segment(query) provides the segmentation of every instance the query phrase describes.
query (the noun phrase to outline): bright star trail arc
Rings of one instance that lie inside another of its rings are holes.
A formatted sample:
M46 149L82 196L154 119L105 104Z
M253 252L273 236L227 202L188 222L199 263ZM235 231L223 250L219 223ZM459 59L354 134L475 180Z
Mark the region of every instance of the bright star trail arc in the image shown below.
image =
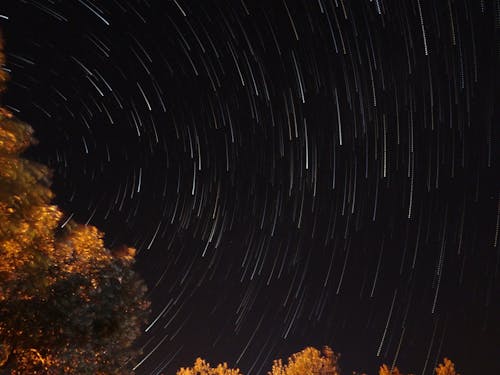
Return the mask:
M421 375L429 375L442 356L453 358L464 374L499 372L498 345L500 338L500 255L499 238L500 202L498 152L500 109L500 4L482 0L413 1L281 0L62 1L4 0L0 5L0 23L5 35L10 84L5 101L11 112L34 127L39 143L29 155L53 168L56 202L70 218L97 226L105 232L107 245L126 243L137 248L137 270L148 283L153 312L139 344L144 354L134 366L138 374L172 374L201 355L212 363L226 361L248 375L265 375L275 358L285 357L309 345L328 345L342 354L342 368L374 373L382 362L410 369Z

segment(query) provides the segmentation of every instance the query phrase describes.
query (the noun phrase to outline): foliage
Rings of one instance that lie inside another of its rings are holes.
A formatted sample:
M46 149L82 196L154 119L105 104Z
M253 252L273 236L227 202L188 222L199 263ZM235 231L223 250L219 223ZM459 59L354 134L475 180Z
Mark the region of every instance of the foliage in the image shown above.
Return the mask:
M4 69L5 63L4 44L4 40L2 36L2 32L0 30L0 93L4 91L8 80L8 74L6 70Z
M267 375L320 375L324 374L333 375L339 375L340 371L338 367L338 361L339 355L334 353L329 347L324 347L322 352L315 348L311 347L307 347L301 351L292 355L288 360L288 364L284 365L281 359L274 361L272 369Z
M238 368L234 369L228 368L227 363L219 364L214 368L210 366L210 364L203 359L197 358L195 361L194 366L189 368L182 368L177 371L176 375L242 375Z
M440 363L436 369L435 368L436 375L460 375L456 372L454 364L451 360L447 359L449 358L444 358L444 363Z
M338 364L340 355L335 353L326 345L321 351L313 347L307 347L301 351L292 355L288 360L287 364L284 365L281 359L275 360L271 370L267 375L340 375L340 370ZM210 367L210 364L201 358L197 358L193 367L187 368L182 368L177 371L176 375L242 375L238 369L229 369L226 363L220 364L215 368ZM435 370L437 375L460 375L455 372L454 364L449 359L445 358L444 363L439 365ZM379 369L379 375L403 375L397 367L391 368L384 364ZM367 375L355 372L352 375Z
M379 371L379 375L402 375L398 368L397 367L391 368L393 369L389 368L386 364L384 364L380 367Z
M149 305L145 297L145 285L132 269L136 250L124 247L111 251L105 248L103 234L94 227L69 222L61 229L60 221L64 214L52 203L53 194L50 188L51 172L44 166L22 158L21 153L34 142L32 127L16 119L7 109L0 109L0 260L0 367L0 372L13 375L24 374L128 374L127 363L139 353L130 348L140 332L140 327L145 323ZM7 77L0 69L0 92L5 85ZM5 63L0 41L0 67Z

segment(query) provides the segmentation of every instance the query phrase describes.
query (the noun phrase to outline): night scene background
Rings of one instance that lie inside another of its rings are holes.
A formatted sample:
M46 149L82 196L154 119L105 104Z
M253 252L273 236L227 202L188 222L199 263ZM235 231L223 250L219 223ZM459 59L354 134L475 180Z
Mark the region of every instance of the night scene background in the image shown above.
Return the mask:
M3 103L17 116L32 125L40 142L27 155L53 168L56 202L70 218L100 227L109 246L125 243L138 249L136 269L147 282L153 313L139 344L144 354L135 365L137 374L171 374L200 356L214 363L225 361L248 375L265 375L275 358L285 358L304 347L328 345L341 354L341 368L375 373L382 362L422 375L431 374L438 360L450 356L461 374L500 374L500 280L498 144L500 113L500 2L485 0L363 0L203 0L99 0L1 0L0 14L11 80Z

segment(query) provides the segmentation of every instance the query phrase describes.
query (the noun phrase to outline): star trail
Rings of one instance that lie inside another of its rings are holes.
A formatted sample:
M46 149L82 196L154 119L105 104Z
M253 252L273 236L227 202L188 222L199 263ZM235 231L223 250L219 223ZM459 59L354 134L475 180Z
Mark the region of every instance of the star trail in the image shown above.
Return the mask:
M5 36L10 85L4 103L17 116L32 125L40 142L28 154L53 168L56 203L66 211L65 224L72 218L104 229L109 246L126 243L137 248L137 270L147 283L153 311L139 343L144 354L133 366L137 374L174 374L179 367L190 365L197 356L234 365L248 375L265 375L275 358L284 358L308 345L328 345L342 354L341 367L374 374L382 362L428 375L444 355L453 359L463 374L500 372L499 353L500 331L500 202L498 152L500 109L500 2L479 0L268 0L108 0L3 0L0 5L0 24Z

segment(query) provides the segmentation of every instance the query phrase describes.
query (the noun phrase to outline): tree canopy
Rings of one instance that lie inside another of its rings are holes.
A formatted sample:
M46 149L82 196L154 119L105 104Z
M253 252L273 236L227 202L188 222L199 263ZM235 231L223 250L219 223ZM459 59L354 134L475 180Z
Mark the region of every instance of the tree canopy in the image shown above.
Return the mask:
M385 364L384 363L381 367L380 365L379 374L380 375L403 375L399 370L397 367L392 368L392 369Z
M339 355L334 353L329 347L325 346L322 351L312 347L307 347L301 351L292 355L286 364L283 364L281 359L275 360L271 370L268 374L269 375L339 375L340 371L338 365L338 361Z
M340 375L341 373L338 362L341 355L335 353L330 347L326 346L321 351L313 347L307 347L299 352L290 356L286 364L280 359L274 360L271 371L267 375ZM182 368L177 371L176 375L242 375L239 369L230 369L226 363L220 364L213 368L203 358L197 358L193 366L188 368ZM436 375L459 375L455 370L454 363L445 357L443 363L439 364L435 371ZM390 367L386 364L382 364L379 369L379 375L404 375L395 367ZM357 371L352 374L359 374Z
M176 375L242 375L238 368L234 369L228 367L227 363L218 364L216 367L211 367L210 364L201 358L197 358L193 366L194 367L182 368L177 371Z
M454 363L450 360L448 358L444 358L443 363L440 363L436 369L435 368L436 375L461 375L456 372Z
M105 246L102 233L97 228L72 222L61 224L64 213L52 201L54 194L51 190L51 172L47 167L23 158L22 153L35 142L32 128L15 117L6 108L0 108L0 260L0 362L0 372L13 374L128 374L131 361L138 353L132 346L146 320L149 304L145 296L146 288L144 283L133 270L135 250L126 246L110 252ZM0 90L4 90L8 77L2 67L5 61L0 37Z

